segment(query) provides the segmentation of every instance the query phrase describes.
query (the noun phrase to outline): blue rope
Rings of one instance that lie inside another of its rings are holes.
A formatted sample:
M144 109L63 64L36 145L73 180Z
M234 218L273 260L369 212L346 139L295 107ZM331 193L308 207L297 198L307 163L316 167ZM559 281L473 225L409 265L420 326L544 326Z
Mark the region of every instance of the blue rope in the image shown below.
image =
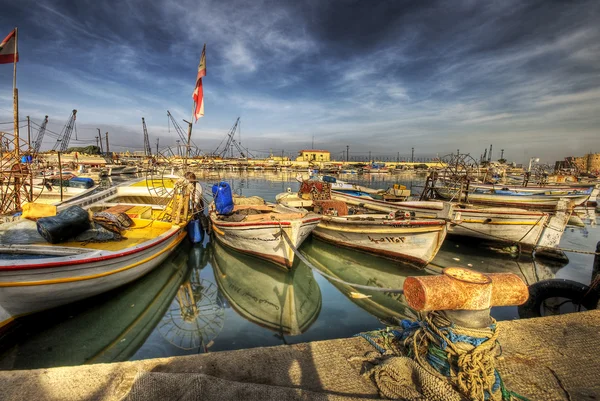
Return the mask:
M361 337L365 339L367 341L382 354L383 354L387 351L386 350L377 344L371 336L367 333L359 333L353 336L356 337Z

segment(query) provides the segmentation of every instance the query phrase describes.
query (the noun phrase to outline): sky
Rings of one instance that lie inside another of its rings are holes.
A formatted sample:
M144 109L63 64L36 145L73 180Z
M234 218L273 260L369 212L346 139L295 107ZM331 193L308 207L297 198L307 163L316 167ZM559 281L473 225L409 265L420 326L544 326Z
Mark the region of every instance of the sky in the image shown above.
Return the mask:
M21 119L28 114L37 125L48 115L50 130L59 134L73 109L77 109L77 139L72 146L94 144L98 128L109 133L112 151L143 150L141 117L145 117L153 149L160 137L160 149L176 143L177 135L167 121L167 109L185 129L191 116L194 85L202 46L206 43L207 76L203 79L206 115L193 125L193 142L207 154L214 151L240 116L241 132L236 138L256 156L267 153L295 155L302 148L328 149L335 158L342 158L347 148L351 160L372 153L372 158L406 158L415 147L415 157L434 157L459 150L477 158L493 143L495 160L502 148L506 158L521 164L536 156L549 164L568 156L600 151L600 3L596 1L492 1L373 1L279 0L275 1L183 0L56 1L0 0L0 33L2 37L18 26L20 60L17 74ZM0 65L0 123L12 120L12 65ZM52 148L55 138L46 134L43 149ZM0 130L11 131L11 124L3 124Z

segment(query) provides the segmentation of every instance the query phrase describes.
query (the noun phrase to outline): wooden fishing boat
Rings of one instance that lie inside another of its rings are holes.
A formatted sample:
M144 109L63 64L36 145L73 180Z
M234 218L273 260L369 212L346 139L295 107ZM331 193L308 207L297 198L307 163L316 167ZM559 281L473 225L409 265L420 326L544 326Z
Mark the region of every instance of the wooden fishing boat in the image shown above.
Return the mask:
M124 239L117 241L96 242L93 231L84 232L79 240L73 239L57 244L51 244L45 241L38 232L35 221L24 219L0 225L0 327L20 316L52 308L102 293L135 280L155 268L169 256L186 235L185 229L189 217L176 210L173 202L165 202L167 206L151 202L157 199L148 195L148 188L126 185L112 188L60 207L59 211L69 206L77 205L93 212L117 210L128 215L134 224L124 232ZM151 203L135 203L138 196ZM145 190L145 197L139 193Z
M555 210L560 199L566 199L573 203L574 206L578 206L586 202L589 198L591 194L591 190L582 192L574 191L566 193L561 191L557 194L527 193L520 193L512 191L508 191L486 190L476 190L468 194L468 203L490 206L509 207L514 207L524 209L547 210ZM447 187L439 187L435 189L436 194L442 199L460 202L467 200L467 196L463 193L459 196L457 190Z
M284 207L280 205L265 204L261 199L263 204L257 204L235 205L232 215L225 216L217 214L214 202L209 206L209 216L216 239L223 244L236 250L269 260L284 267L291 268L295 256L293 251L283 236L282 231L286 233L288 237L295 246L299 247L321 220L320 215L297 209ZM235 202L240 202L240 198L234 198Z
M538 247L555 248L559 243L572 212L572 205L567 199L557 201L554 212L537 211L514 208L495 208L477 207L473 205L455 205L450 216L451 224L448 230L448 234L470 237L511 244L521 244L524 251L531 251ZM436 201L412 202L387 202L344 194L336 191L332 191L332 198L349 204L387 213L398 210L410 212L417 217L426 218L445 218L444 202Z
M96 363L120 362L129 360L142 345L155 328L172 301L188 270L189 262L195 251L184 241L176 250L173 258L169 258L150 273L130 284L87 300L64 306L24 318L20 322L22 327L17 328L3 345L13 357L0 360L0 369L34 369L58 366L72 366Z
M285 271L277 266L225 248L217 241L212 242L213 252L212 266L220 291L232 307L239 315L253 323L274 331L282 335L298 335L306 331L317 318L320 312L322 303L321 292L310 268L303 264L298 264L292 271Z
M418 267L422 268L434 258L446 235L447 230L446 219L421 219L411 218L410 214L398 216L394 214L368 214L348 215L341 205L337 205L335 201L324 201L320 207L325 215L314 231L314 235L319 238L342 246L371 253L391 259L404 261ZM333 211L334 215L329 215ZM447 207L446 212L450 211Z

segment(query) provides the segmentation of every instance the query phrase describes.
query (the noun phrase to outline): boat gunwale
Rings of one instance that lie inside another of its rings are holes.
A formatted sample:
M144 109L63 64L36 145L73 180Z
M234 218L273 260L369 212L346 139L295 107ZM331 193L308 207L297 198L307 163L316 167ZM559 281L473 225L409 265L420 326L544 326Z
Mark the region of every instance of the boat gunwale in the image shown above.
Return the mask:
M179 232L182 226L173 225L169 230L157 237L151 240L135 246L131 249L126 251L116 253L113 251L107 251L99 250L100 256L85 258L81 258L74 260L70 260L54 261L46 263L8 265L0 264L0 272L7 271L33 270L51 268L63 266L70 266L105 261L119 258L139 253L156 246L166 241ZM74 257L72 255L63 257ZM95 254L97 252L89 251Z

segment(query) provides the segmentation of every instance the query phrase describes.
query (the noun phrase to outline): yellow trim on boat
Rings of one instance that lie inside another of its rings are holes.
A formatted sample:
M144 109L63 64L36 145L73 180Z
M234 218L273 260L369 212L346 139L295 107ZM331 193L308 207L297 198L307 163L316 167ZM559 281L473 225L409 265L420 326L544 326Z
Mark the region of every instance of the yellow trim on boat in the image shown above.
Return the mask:
M177 246L186 235L186 231L182 231L172 243L164 249L142 260L121 268L111 271L88 276L70 277L56 279L35 281L15 282L0 282L0 287L19 287L30 286L47 285L58 284L89 280L103 277L122 272L138 266L151 260Z
M535 225L540 221L495 221L487 222L484 220L459 220L460 222L465 223L480 223L488 225Z

